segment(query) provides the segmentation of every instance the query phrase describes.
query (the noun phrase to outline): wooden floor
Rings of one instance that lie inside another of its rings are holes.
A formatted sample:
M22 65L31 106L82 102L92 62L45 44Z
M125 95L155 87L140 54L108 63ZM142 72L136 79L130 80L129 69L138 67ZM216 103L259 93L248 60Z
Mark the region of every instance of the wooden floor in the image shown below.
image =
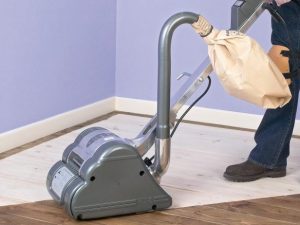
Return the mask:
M166 224L179 225L240 225L244 224L251 225L293 225L300 224L300 195L280 197L245 201L190 207L143 214L96 220L86 222L80 221L76 221L68 217L66 213L52 201L44 201L19 205L7 206L0 207L0 224L11 225L70 225L74 224L89 225L149 225L162 225Z
M173 209L168 211L90 222L86 224L208 224L300 224L299 212L300 208L300 139L293 138L291 144L291 153L288 164L288 173L286 177L273 179L269 178L247 183L234 183L226 181L222 175L226 166L245 160L254 144L253 138L254 132L212 127L196 124L183 123L180 127L172 140L171 163L168 173L162 178L162 186L173 198ZM62 133L56 134L48 140L44 139L25 148L16 149L11 152L16 154L0 154L0 207L0 224L16 225L21 224L74 224L75 222L66 217L65 212L52 202L45 186L45 180L50 167L60 159L66 146L73 142L76 136L87 127L98 126L104 127L123 137L133 138L144 126L150 118L120 114L109 117L105 117L102 121L91 124L63 135ZM195 206L190 208L181 208Z

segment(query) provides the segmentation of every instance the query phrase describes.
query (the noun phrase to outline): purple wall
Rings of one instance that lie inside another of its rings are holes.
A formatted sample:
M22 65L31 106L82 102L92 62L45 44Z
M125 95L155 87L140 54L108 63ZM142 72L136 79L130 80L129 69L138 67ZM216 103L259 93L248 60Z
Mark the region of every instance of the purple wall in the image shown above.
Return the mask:
M221 0L206 1L194 0L185 1L179 0L141 0L137 1L133 0L128 0L124 1L118 1L117 16L117 53L116 96L150 100L156 100L157 62L157 46L159 33L162 25L171 15L181 11L189 11L200 13L209 19L217 28L224 29L228 29L230 25L230 11L234 0L225 1ZM173 38L173 61L172 65L173 73L173 92L181 85L180 81L175 81L175 77L183 71L190 72L194 71L207 55L207 47L202 41L194 32L190 26L186 25L178 29ZM248 113L260 114L264 111L257 107L241 101L230 96L225 93L214 75L212 75L213 81L212 87L209 93L199 105L204 107ZM256 23L251 29L248 34L258 40L266 50L270 48L270 17L266 12Z
M0 133L44 119L112 96L117 96L149 100L156 100L157 62L157 46L159 33L163 23L172 15L181 11L191 11L203 14L218 28L227 29L230 23L230 9L235 0L226 1L220 0L207 1L193 0L186 1L178 0L128 0L124 1L110 0L63 0L57 1L37 0L11 0L0 2L0 42L1 46L0 57ZM184 71L192 72L207 55L207 47L188 25L184 25L175 32L172 49L173 62L172 67L173 72L172 91L176 91L183 81L176 81L174 77ZM206 97L199 105L204 107L250 113L261 114L263 110L229 96L223 90L216 78L212 74L213 82L212 89ZM248 33L259 41L266 50L270 47L270 15L265 13Z
M115 50L116 0L62 0L58 1L40 0L10 0L0 2L0 43L1 47L0 54L0 133L76 108L113 96L115 92L114 86L115 80Z

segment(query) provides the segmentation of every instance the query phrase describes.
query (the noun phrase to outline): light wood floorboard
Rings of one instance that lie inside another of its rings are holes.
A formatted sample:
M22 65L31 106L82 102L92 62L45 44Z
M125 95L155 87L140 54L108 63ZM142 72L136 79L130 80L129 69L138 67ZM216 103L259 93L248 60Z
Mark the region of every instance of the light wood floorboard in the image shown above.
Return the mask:
M168 173L162 178L162 186L173 198L174 208L244 200L296 194L300 194L300 139L292 139L291 146L291 155L289 160L287 177L274 179L268 178L249 183L234 183L226 181L222 175L226 166L245 160L254 144L253 138L254 132L227 129L194 124L182 123L172 141L171 164ZM91 125L76 130L48 141L42 142L31 148L5 158L0 161L0 202L2 206L40 201L50 199L45 186L46 178L48 171L53 164L60 159L65 148L71 143L82 130L92 126L102 126L123 137L130 138L134 137L144 126L148 122L149 118L128 115L118 114Z

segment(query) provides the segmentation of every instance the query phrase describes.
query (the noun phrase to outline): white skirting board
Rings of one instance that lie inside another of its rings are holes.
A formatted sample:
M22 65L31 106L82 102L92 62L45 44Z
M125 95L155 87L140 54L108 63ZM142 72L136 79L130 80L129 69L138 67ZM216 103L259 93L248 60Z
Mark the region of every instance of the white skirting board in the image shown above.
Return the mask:
M141 100L117 97L112 97L56 116L41 121L0 134L0 153L22 145L46 136L89 120L115 111L148 115L154 115L156 112L156 102L152 101ZM208 124L228 126L237 128L256 129L261 121L262 117L261 115L257 115L242 113L220 110L198 107L194 107L185 118L185 120L196 122L208 123ZM294 135L300 135L300 121L297 119L294 131ZM188 107L183 107L182 111L178 114L180 115Z
M115 107L115 99L116 98L112 97L89 105L60 114L25 126L0 134L0 153L33 141L46 136L62 130L79 124L102 115L104 115L114 111Z
M239 128L256 130L262 118L262 115L257 115L237 112L220 110L216 109L207 108L199 107L193 107L190 112L186 115L185 120L194 122L209 123L207 124L226 126L235 128ZM116 110L121 112L134 113L148 115L154 115L156 112L156 102L152 101L148 101L128 98L116 97ZM300 135L300 120L297 120L295 126L294 131L294 135ZM182 113L189 107L185 106L179 111L178 115L182 115Z

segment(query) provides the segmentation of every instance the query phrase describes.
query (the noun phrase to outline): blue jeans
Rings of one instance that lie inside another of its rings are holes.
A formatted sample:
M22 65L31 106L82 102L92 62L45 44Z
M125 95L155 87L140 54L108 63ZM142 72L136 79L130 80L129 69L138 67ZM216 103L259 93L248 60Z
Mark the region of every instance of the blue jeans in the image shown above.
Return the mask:
M300 84L300 80L299 76L293 77L290 87L292 98L288 104L281 108L273 109L268 109L265 113L260 125L255 134L255 138L256 145L250 154L248 159L254 163L271 169L278 168L285 168L287 164L287 159L290 152L290 142L292 135L295 122ZM293 2L285 4L279 8L279 12L286 22L290 36L290 39L288 36L286 30L283 25L272 20L272 36L271 40L273 45L281 45L298 52L300 51L300 6ZM290 70L294 71L300 68L300 60L290 61Z

